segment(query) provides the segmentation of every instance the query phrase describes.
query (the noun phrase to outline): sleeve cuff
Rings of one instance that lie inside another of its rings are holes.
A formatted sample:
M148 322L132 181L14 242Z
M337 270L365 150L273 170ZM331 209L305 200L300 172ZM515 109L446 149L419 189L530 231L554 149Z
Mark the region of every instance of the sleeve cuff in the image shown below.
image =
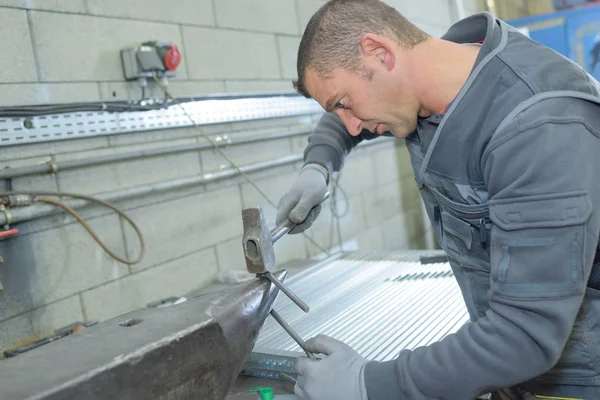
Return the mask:
M391 360L393 361L379 362L372 361L366 364L365 369L364 376L368 399L373 400L405 399L404 394L399 381L399 375L397 369L399 360Z
M306 153L304 159L304 165L312 163L318 164L322 166L327 169L329 177L331 177L334 171L334 165L337 165L338 155L335 149L327 145L318 145L310 148Z

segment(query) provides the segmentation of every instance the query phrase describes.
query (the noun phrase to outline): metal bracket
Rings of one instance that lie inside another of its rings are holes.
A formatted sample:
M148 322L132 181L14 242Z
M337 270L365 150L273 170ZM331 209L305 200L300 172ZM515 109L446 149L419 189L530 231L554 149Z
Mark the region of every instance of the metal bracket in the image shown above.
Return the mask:
M8 209L2 204L0 204L0 211L3 215L4 213L6 223L4 226L5 231L10 229L10 225L12 222L12 215Z

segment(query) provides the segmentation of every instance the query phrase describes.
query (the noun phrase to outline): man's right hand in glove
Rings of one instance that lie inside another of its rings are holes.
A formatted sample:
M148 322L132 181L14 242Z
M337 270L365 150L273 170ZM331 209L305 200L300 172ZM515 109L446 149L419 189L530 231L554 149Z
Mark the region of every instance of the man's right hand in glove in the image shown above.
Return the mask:
M321 209L321 203L327 191L327 178L328 174L327 169L317 164L307 164L302 169L298 177L288 192L280 199L276 221L277 226L282 223L286 218L297 225L288 233L293 234L298 234L310 227L319 214Z

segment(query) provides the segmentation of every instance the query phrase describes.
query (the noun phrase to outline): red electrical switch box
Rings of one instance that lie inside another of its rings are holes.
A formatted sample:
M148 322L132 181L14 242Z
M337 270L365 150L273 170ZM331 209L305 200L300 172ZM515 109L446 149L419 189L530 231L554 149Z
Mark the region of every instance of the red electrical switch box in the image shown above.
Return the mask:
M121 51L121 57L126 80L132 80L151 77L156 74L159 77L172 77L176 76L176 68L180 65L182 57L179 48L172 42L151 41L142 43L139 47L127 49Z

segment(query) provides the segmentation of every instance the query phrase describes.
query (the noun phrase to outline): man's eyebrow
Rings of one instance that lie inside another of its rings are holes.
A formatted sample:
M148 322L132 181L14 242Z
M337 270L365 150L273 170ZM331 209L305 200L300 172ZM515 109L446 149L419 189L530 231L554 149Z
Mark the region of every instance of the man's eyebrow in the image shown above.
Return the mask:
M333 95L326 103L326 105L325 110L328 112L332 112L334 109L337 96L338 95Z

